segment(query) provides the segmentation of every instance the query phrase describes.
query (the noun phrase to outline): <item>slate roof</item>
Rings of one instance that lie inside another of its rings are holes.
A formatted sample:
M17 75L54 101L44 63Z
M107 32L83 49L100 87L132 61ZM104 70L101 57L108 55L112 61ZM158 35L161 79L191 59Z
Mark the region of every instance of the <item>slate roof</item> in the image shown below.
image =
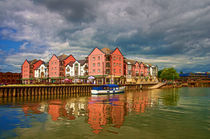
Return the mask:
M134 60L129 59L125 59L125 62L128 63L129 62L134 65L136 61Z
M102 48L101 51L107 55L111 54L113 51L108 48Z
M28 61L30 65L36 64L35 63L39 60L36 59L32 59L34 60Z
M78 61L82 67L86 62L86 60L78 60Z
M59 61L61 61L65 60L68 56L64 54L63 54L59 56L58 57Z

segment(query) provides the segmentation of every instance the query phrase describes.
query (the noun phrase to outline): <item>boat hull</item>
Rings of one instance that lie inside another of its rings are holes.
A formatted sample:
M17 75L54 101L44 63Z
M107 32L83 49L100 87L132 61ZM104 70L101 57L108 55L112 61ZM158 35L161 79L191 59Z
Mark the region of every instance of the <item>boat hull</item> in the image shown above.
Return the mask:
M91 90L91 94L94 95L99 95L112 94L124 93L125 88L123 87L122 89L116 90Z

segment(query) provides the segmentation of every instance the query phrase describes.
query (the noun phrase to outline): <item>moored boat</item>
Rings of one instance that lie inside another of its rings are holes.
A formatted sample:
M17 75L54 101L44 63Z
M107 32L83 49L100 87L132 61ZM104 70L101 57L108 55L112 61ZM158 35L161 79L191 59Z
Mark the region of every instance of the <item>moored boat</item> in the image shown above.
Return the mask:
M113 94L122 93L124 93L125 87L123 86L124 87L119 87L119 85L113 84L105 84L107 85L103 85L99 87L93 87L91 91L91 94L96 95Z

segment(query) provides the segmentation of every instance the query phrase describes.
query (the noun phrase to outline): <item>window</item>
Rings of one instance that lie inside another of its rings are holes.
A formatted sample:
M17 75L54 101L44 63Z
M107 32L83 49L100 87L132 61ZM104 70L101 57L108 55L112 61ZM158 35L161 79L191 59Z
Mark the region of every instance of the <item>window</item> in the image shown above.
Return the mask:
M100 69L98 69L98 74L100 71Z
M93 73L95 73L95 69L93 69Z
M100 60L100 56L98 56L98 60Z
M115 67L115 62L114 65Z
M121 61L121 57L119 57L119 61Z
M98 63L98 67L100 67L100 63Z
M118 66L118 63L116 63L116 66Z
M95 60L95 57L93 57L93 60Z
M132 67L130 66L132 65L128 65L128 70L131 70Z
M56 76L56 71L55 74Z
M110 63L106 63L106 67L110 67Z
M121 69L119 69L120 74L121 73Z
M50 63L53 64L53 61Z
M110 69L106 69L106 74L109 74L110 73Z
M56 65L56 62L55 63Z
M113 60L115 60L115 56L114 55Z
M116 69L114 69L114 73L116 73Z
M93 67L95 67L95 63L93 63Z
M119 63L119 66L121 66L121 63Z
M69 66L67 69L67 72L71 71L70 70Z

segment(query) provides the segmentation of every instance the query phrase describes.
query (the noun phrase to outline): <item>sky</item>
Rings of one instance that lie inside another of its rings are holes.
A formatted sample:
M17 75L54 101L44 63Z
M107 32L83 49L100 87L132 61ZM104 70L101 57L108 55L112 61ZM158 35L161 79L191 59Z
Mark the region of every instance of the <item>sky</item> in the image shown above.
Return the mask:
M137 60L156 65L161 69L167 67L174 67L177 71L188 72L210 72L210 0L0 0L0 72L21 72L21 66L25 59L31 60L34 59L41 59L47 62L53 54L59 55L63 54L72 55L78 60L83 59L96 47L101 48L107 47L114 50L117 46L126 58Z

